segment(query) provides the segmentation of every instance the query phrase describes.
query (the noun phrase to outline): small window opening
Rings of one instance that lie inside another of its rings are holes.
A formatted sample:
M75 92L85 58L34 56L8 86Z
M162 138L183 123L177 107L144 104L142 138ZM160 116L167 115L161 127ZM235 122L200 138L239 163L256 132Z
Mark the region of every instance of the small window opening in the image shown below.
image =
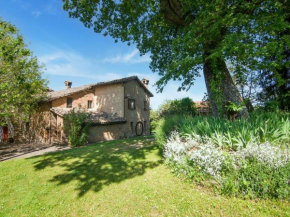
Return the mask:
M88 100L88 104L87 108L90 109L92 108L93 102L90 100Z
M72 98L67 98L67 108L72 108L73 100Z
M132 110L134 110L136 108L135 104L135 100L133 99L129 99L128 102L128 108Z

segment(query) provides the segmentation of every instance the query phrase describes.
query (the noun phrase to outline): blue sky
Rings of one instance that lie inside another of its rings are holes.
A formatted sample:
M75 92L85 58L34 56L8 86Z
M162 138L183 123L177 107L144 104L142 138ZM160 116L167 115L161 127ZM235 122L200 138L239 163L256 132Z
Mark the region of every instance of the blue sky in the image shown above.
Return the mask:
M8 21L17 26L29 47L38 58L40 62L45 64L45 68L43 76L49 80L49 87L55 90L59 90L64 89L64 81L69 80L73 82L73 87L135 75L141 79L145 77L150 80L150 89L155 96L151 99L151 108L156 109L166 99L174 99L178 98L189 97L196 101L200 101L206 91L204 77L197 78L194 86L187 92L177 92L180 82L175 81L169 82L162 93L156 93L156 89L153 85L160 77L149 69L150 57L147 55L140 57L139 53L134 45L129 46L125 43L115 43L113 38L105 37L101 34L94 33L93 29L86 29L80 21L68 17L68 13L62 10L62 0L0 0L0 15L4 21Z

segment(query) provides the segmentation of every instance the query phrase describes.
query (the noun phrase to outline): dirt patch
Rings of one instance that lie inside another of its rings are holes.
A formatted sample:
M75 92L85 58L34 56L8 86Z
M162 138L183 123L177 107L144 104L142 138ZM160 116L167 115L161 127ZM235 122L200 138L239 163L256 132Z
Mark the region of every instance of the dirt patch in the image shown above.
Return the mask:
M18 157L26 155L30 153L36 152L40 154L46 153L45 151L43 152L38 152L49 148L52 148L52 150L58 150L57 146L56 146L52 144L29 143L13 143L9 144L4 143L0 143L0 161L4 161L9 159L18 158ZM60 148L61 149L67 146L59 146ZM34 156L36 155L32 155L30 156Z

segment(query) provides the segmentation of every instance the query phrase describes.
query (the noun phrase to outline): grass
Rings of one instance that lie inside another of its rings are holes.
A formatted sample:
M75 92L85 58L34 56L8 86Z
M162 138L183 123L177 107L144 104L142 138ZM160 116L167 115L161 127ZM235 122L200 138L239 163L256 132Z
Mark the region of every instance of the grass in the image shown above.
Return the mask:
M186 182L177 178L163 164L155 141L150 141L146 137L136 139L128 139L110 142L106 142L88 146L26 159L18 159L0 163L0 216L253 216L290 216L290 203L283 201L257 200L245 200L229 197L218 196L192 183Z

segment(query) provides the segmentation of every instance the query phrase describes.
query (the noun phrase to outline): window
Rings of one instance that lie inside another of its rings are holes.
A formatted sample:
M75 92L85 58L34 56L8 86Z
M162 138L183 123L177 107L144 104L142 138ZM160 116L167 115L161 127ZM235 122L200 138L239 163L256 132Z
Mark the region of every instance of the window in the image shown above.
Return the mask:
M144 132L146 132L147 126L146 128L147 123L148 122L144 121Z
M133 134L134 130L133 122L130 123L131 131Z
M136 108L135 104L135 100L133 99L129 99L128 102L128 108L132 110L134 110Z
M67 98L67 108L72 108L73 103L73 99L71 98Z
M87 108L90 109L92 108L93 102L92 100L88 100L88 103Z
M148 104L146 100L144 102L144 109L145 111L148 110Z
M29 132L30 124L31 123L27 122L25 124L25 128L26 132Z

